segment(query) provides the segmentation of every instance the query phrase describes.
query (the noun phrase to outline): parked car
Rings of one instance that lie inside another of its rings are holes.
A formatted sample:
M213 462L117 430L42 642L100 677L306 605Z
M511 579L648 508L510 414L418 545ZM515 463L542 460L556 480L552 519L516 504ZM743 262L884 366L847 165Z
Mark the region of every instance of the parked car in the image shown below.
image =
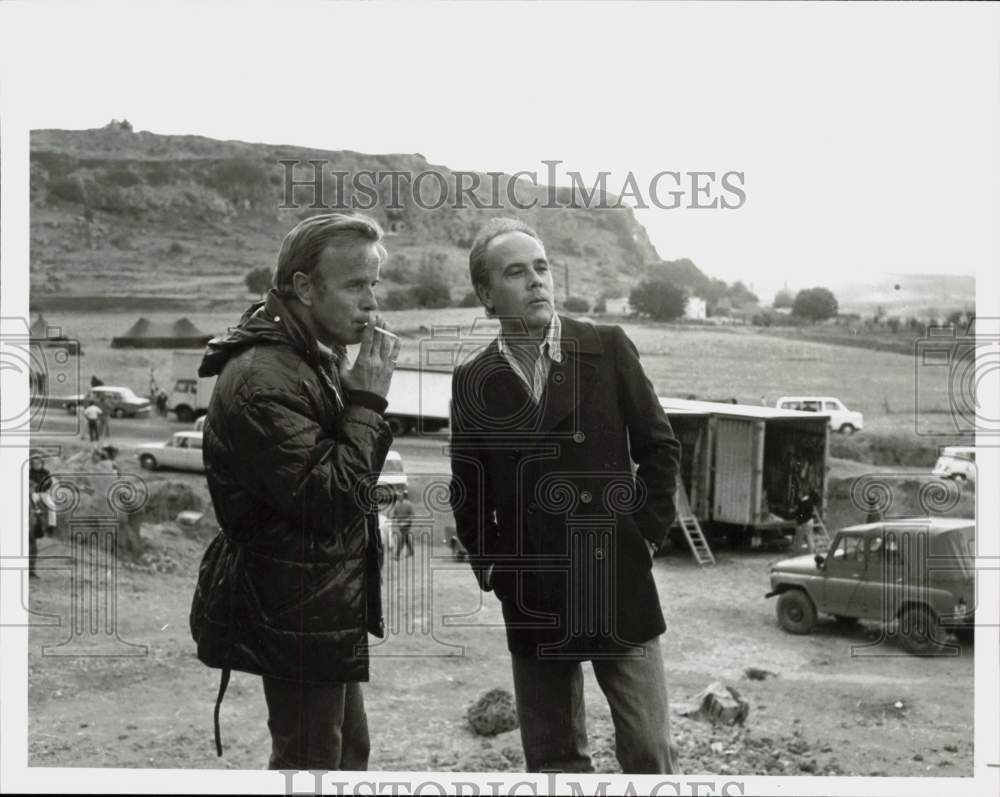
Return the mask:
M850 410L838 398L826 396L786 396L778 399L776 407L780 409L787 409L821 413L830 417L829 424L831 429L848 435L863 428L863 414L859 412Z
M86 394L69 398L64 400L64 405L68 412L72 414L77 412L78 407L86 407L90 401L96 401L110 407L110 414L115 418L128 417L148 416L150 412L150 403L148 399L138 397L130 388L119 386L98 386L90 389Z
M933 470L934 475L959 481L972 480L976 479L975 447L961 446L946 446L942 450Z
M136 449L140 464L144 469L153 470L163 467L201 472L205 471L202 455L202 433L193 431L180 431L175 433L166 442L140 444Z
M770 568L771 591L764 597L778 596L777 617L782 629L794 634L807 634L815 627L818 613L828 614L845 623L865 619L894 624L905 649L917 653L935 652L944 641L948 629L965 640L971 639L974 627L975 593L975 520L944 518L914 518L853 526L842 529L835 535L827 555L803 555L780 561Z

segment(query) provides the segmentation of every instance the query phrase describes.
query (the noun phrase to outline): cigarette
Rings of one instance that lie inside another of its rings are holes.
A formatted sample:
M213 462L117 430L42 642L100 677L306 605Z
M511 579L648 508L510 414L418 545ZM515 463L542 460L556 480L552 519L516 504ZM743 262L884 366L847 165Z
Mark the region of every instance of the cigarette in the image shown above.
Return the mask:
M393 339L398 339L397 335L385 329L375 326L372 328L376 331Z

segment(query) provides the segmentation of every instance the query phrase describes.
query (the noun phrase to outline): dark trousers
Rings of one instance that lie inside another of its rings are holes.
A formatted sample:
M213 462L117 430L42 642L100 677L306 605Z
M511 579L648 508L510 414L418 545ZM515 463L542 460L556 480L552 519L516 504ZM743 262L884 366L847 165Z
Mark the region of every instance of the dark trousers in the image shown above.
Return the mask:
M400 525L399 532L399 543L396 552L395 558L398 559L402 552L404 545L408 550L408 556L414 556L414 550L412 542L412 537L409 524L405 525Z
M90 441L99 441L100 437L99 430L99 424L97 420L93 420L87 419L88 426L89 438Z
M581 662L512 655L512 661L516 704L527 771L593 772L587 734ZM670 774L674 772L673 752L670 741L669 714L664 670L658 637L640 646L645 655L607 659L593 659L592 664L597 681L609 704L615 730L616 756L625 774Z
M367 771L370 744L361 683L312 685L263 677L263 684L268 710L268 723L272 744L268 768L274 770L338 770Z

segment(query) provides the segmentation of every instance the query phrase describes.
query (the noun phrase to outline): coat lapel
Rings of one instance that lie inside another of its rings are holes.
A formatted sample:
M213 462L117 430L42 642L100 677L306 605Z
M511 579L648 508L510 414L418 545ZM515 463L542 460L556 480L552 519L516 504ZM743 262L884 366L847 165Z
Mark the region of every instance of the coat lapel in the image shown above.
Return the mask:
M506 431L525 431L534 436L552 431L574 412L587 394L597 388L598 358L604 351L594 326L561 317L562 329L560 344L563 356L561 363L552 363L540 404L536 406L526 387L500 352L495 339L488 347L479 363L472 381L481 387L484 406L495 431L502 428Z
M493 432L519 431L532 427L535 414L535 405L526 387L500 352L495 339L487 349L484 356L476 365L476 371L471 382L477 391L482 389L482 399Z
M595 382L597 371L597 359L603 351L599 338L593 326L560 317L562 332L560 343L563 357L561 363L552 363L541 405L542 420L538 428L540 432L549 432L562 423L580 404L585 396L598 387ZM574 428L579 424L573 423Z

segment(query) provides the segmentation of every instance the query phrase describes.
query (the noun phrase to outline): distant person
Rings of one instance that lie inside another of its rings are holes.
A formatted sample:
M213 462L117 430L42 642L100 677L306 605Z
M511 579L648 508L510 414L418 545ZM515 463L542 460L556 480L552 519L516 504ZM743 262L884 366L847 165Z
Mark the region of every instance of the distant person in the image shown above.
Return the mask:
M392 514L393 521L399 536L394 559L398 560L404 546L408 549L407 557L412 557L414 553L411 534L411 528L414 511L413 504L409 501L407 489L403 489L393 507Z
M42 457L35 455L30 458L29 469L29 505L30 509L29 530L29 578L36 578L37 540L43 536L55 534L55 513L51 505L51 496L52 480L50 472L44 468Z
M369 634L385 637L381 595L382 546L376 506L359 500L359 484L376 482L391 446L392 433L384 415L400 339L382 334L375 295L381 267L387 258L379 225L367 216L333 212L304 219L285 236L278 255L273 288L247 310L234 330L210 341L198 374L218 377L208 408L203 450L208 486L220 530L203 557L189 619L200 662L223 671L216 706L216 753L222 755L218 713L232 669L261 676L271 745L268 768L283 770L366 770L371 747L362 684L369 680ZM352 364L346 346L360 344Z
M156 395L156 404L159 416L164 418L168 416L168 411L167 407L168 399L167 393L163 389L159 389Z
M99 420L99 440L104 439L109 440L111 436L110 423L110 418L112 409L110 400L104 399L99 399L99 403L102 411Z
M87 422L90 442L99 442L101 429L100 424L100 420L104 413L95 401L89 401L86 408L82 411Z
M795 520L797 526L793 541L793 547L799 552L805 550L809 553L815 553L816 549L813 528L818 497L813 489L800 495L795 508Z

